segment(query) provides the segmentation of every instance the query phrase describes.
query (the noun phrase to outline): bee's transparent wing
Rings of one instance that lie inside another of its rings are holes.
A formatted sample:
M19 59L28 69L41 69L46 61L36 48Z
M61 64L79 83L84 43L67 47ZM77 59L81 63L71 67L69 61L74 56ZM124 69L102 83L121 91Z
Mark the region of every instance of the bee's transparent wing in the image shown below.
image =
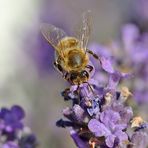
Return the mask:
M66 35L66 34L63 30L58 28L53 25L45 23L44 23L42 24L41 25L41 32L46 40L56 49L57 44L60 43L61 39L65 37Z
M84 49L86 53L87 49L87 45L90 37L92 26L92 18L91 11L89 10L85 12L82 14L82 19L80 25L77 26L76 31L76 38L80 41L79 45L80 44L81 49Z

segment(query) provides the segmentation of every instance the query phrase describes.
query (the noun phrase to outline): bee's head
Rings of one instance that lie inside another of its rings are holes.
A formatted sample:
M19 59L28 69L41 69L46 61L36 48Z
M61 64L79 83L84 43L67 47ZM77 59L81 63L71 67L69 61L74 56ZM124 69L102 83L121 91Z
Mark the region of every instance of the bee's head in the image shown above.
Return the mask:
M85 70L80 71L82 72L72 72L70 76L70 81L72 84L79 85L88 81L89 77L89 73Z

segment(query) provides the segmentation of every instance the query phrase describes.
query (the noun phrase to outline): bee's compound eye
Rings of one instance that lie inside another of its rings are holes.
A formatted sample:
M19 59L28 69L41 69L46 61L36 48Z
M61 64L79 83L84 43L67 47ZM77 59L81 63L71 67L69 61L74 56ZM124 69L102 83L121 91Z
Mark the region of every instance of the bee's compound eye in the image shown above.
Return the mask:
M82 78L83 77L87 77L88 79L89 75L88 72L85 70L84 69L81 73Z

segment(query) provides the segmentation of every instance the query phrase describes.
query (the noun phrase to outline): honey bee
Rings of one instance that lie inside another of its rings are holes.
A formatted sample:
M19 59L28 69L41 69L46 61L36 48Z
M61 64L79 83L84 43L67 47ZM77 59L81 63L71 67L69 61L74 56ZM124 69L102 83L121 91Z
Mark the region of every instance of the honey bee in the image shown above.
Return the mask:
M45 23L41 25L41 32L46 40L51 44L55 50L55 60L54 65L62 74L64 78L65 79L72 84L79 85L83 83L87 83L93 68L89 63L89 54L93 55L98 60L98 56L91 51L87 49L87 46L91 31L91 13L92 12L88 11L84 13L83 12L82 18L79 29L76 34L76 36L67 36L67 34L61 29L54 26L50 24Z

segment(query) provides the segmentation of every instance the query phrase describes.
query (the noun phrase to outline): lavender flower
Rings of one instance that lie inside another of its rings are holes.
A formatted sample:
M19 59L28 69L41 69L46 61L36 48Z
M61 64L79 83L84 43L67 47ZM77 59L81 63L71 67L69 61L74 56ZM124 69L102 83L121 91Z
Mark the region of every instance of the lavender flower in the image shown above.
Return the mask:
M37 146L37 140L34 134L32 134L29 128L24 125L22 121L25 116L25 112L24 111L20 106L16 105L15 105L10 108L11 109L5 108L1 108L0 113L0 147L5 148L36 148Z
M121 131L123 130L127 127L126 126L125 124L117 124L112 121L111 120L111 124L109 121L106 121L110 119L109 118L107 117L108 118L107 119L103 121L99 121L95 119L91 119L89 123L88 122L88 126L90 130L90 131L94 133L96 137L100 137L104 136L105 138L105 142L108 147L113 147L115 143L116 144L115 140L119 143L117 144L121 146L125 143L124 142L128 141L128 137L126 133L126 132ZM114 115L113 116L111 119L113 120L117 120L118 116L119 118L118 114L114 113L112 112L111 114L108 112L108 113L105 115L108 116L109 113L109 117L113 115L112 114L113 113Z
M148 134L142 131L138 131L136 132L132 135L131 142L133 143L134 147L135 148L145 148L146 146L147 144L148 146L148 139L147 141L148 137Z
M108 82L104 86L100 86L95 78L100 74L97 75L97 71L95 73L89 80L88 83L85 83L78 86L77 85L73 85L68 89L62 92L62 97L63 95L65 101L72 101L72 107L66 107L63 111L63 115L68 119L66 120L61 119L56 122L57 126L70 129L70 133L72 138L76 144L77 147L82 148L93 147L91 148L98 147L103 147L101 148L108 147L112 148L115 147L128 147L132 146L136 144L136 140L138 132L143 133L141 134L147 135L146 131L147 127L147 123L142 121L142 122L135 127L132 125L137 121L139 124L139 120L136 118L133 118L133 112L131 107L125 105L128 97L132 94L127 87L123 87L118 91L118 85L120 82L120 80L126 78L130 76L129 74L116 71L108 60L106 60L110 58L101 58L104 59L103 64L100 62L101 67L97 70L100 72L105 71L108 78ZM144 148L148 145L144 142ZM133 131L129 134L129 129ZM132 119L136 119L137 120L132 120Z
M96 44L91 44L90 47L92 47L93 51L97 51L97 53L101 55L106 57L106 59L110 59L111 63L113 63L114 67L123 72L119 72L113 71L111 81L115 81L112 79L116 79L117 82L121 80L121 78L129 78L130 76L131 80L128 83L129 88L131 89L133 93L133 97L137 102L138 103L145 104L143 103L148 103L148 89L147 85L148 79L148 64L147 60L148 54L148 43L147 45L148 37L148 32L146 31L142 33L140 32L140 28L134 24L126 24L122 27L121 32L121 38L116 40L112 42L110 46L106 47ZM107 78L106 74L100 72L100 74L96 73L95 74L94 78L100 82L100 79L103 83L106 82ZM99 66L94 61L93 59L93 63L95 64L95 68ZM104 51L100 50L101 46ZM131 73L131 77L129 74L124 74L127 73ZM114 82L113 84L117 86ZM96 50L99 49L99 51ZM125 59L126 56L126 61ZM101 69L96 69L99 70Z
M148 79L148 69L147 65L148 65L147 61L148 53L148 46L147 41L148 37L147 32L145 32L141 34L139 29L136 25L132 24L127 24L123 26L122 31L121 37L122 37L121 41L116 42L116 46L112 47L112 49L122 49L122 51L120 52L115 52L118 53L122 54L120 55L114 55L116 56L115 59L121 62L116 62L117 67L118 67L123 70L128 69L133 70L130 72L134 73L134 76L130 82L130 84L129 85L133 92L134 96L134 97L138 103L147 103L148 101L148 93L147 95L148 89L147 85ZM126 56L126 60L125 61L122 55L124 55Z
M12 108L10 110L6 108L2 108L0 114L0 119L3 125L3 129L7 132L12 132L18 129L22 129L23 127L23 125L21 121L24 117L25 115L24 110L19 106L12 106Z
M4 144L3 143L2 148L19 148L19 146L14 142L8 142Z
M132 19L143 28L145 28L143 29L147 28L148 20L148 10L147 9L148 5L148 1L146 0L137 0L133 1L133 11L132 18L130 19Z
M90 146L82 140L79 136L77 132L73 130L71 130L70 133L72 138L76 144L77 147L82 148L87 148Z

